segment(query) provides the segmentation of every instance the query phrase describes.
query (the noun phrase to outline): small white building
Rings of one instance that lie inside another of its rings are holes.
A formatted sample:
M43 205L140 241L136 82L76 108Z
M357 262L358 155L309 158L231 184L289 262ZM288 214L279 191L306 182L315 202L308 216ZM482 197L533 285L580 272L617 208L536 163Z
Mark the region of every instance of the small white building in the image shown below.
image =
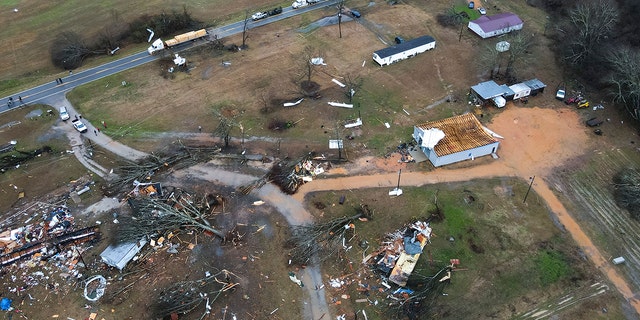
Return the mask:
M403 42L399 44L373 52L373 60L382 66L388 65L414 56L418 54L435 48L436 44L436 40L430 36L421 36L421 37Z
M472 160L478 157L496 153L499 145L499 141L485 129L476 117L470 113L421 124L414 127L413 137L432 164L436 167L467 160Z
M513 91L514 95L512 99L515 100L529 96L531 93L531 88L525 84L523 83L518 83L508 87Z
M479 18L468 23L468 28L484 39L508 33L512 31L522 29L523 25L523 21L516 15L512 13L503 13L490 16L484 15Z

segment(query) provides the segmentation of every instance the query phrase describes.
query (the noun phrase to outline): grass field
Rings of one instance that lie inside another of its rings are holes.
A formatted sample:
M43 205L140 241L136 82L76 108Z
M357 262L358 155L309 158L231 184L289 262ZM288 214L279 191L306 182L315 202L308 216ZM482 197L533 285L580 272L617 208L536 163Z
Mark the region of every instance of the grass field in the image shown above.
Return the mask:
M522 314L539 305L541 301L552 300L576 290L586 290L601 277L589 266L584 263L572 240L560 231L548 217L549 213L544 205L533 198L524 206L519 195L526 193L527 185L519 180L496 179L487 181L472 181L460 184L432 185L419 188L403 188L404 194L397 198L388 199L387 190L373 189L346 193L345 205L336 204L341 194L330 192L313 194L307 197L308 209L321 221L336 217L352 215L360 204L366 204L375 212L373 220L366 222L356 222L356 234L347 245L353 248L342 256L329 258L322 267L330 278L340 278L351 284L339 289L329 288L329 299L336 298L342 303L334 306L337 314L364 309L370 319L388 319L385 297L388 293L369 292L369 297L362 293L360 284L381 287L379 278L371 274L368 266L361 265L361 257L376 250L386 233L391 232L416 219L424 220L435 208L435 197L444 214L444 221L432 223L433 236L420 258L408 285L414 290L420 275L432 276L452 258L460 259L459 271L454 271L451 283L444 291L446 295L439 297L435 306L428 313L438 319L506 319ZM603 314L600 307L594 306L569 308L555 314L563 319L610 319L622 317L614 292L593 298L597 306L604 304L610 313ZM362 298L378 301L378 305L354 302ZM366 239L370 246L366 251L360 248L357 243ZM323 210L316 209L318 202L326 205ZM349 299L339 297L348 293Z

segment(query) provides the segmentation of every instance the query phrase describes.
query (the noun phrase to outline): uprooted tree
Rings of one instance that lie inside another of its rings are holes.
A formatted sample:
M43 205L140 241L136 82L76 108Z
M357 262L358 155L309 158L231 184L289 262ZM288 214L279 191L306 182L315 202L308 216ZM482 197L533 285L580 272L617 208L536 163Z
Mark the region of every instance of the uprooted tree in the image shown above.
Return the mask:
M134 212L132 216L122 216L118 231L116 238L118 242L135 242L140 240L141 238L157 234L164 234L169 232L187 227L195 228L202 231L208 231L223 239L225 238L225 233L216 228L208 221L208 217L211 211L206 208L197 205L189 199L182 197L173 196L166 200L162 200L153 198L138 198L129 200L132 206Z
M118 193L133 188L135 181L141 182L150 180L155 175L166 172L170 169L177 169L186 167L213 159L221 151L219 147L195 147L187 146L178 141L176 144L178 149L164 154L152 154L138 162L128 161L124 164L114 169L114 174L109 179L109 188L112 193Z
M627 168L622 170L614 176L613 180L614 186L614 196L617 204L621 207L626 209L635 220L640 220L640 171L633 168Z
M232 280L239 278L234 274L227 270L222 270L212 275L201 279L177 282L162 290L157 298L153 310L157 319L162 319L169 317L173 314L177 315L190 313L195 310L204 303L203 315L199 319L203 319L208 315L211 308L211 304L216 301L221 294L237 286L238 282Z
M450 283L452 266L445 266L438 271L434 276L422 276L417 274L413 276L410 287L415 289L413 294L407 295L400 299L391 300L389 311L394 315L400 318L407 318L413 320L421 319L430 314L430 310L440 296L442 296L444 290Z
M67 70L74 69L82 65L83 60L92 55L101 54L106 54L106 51L97 50L88 45L84 39L78 34L74 32L65 32L58 35L54 40L50 49L51 62L57 67Z
M373 211L365 204L361 204L355 215L336 218L323 222L313 224L297 226L293 227L292 234L288 242L292 247L289 254L292 263L303 265L308 264L311 259L316 256L322 261L330 257L347 248L347 244L354 235L354 221L361 218L367 219L371 219L373 215Z

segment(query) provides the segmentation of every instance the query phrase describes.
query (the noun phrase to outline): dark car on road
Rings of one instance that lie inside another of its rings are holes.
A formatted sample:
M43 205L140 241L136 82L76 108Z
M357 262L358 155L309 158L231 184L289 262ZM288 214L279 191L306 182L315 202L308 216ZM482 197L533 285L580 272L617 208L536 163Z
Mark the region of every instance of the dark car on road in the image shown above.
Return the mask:
M355 18L359 18L361 17L361 13L360 12L355 10L351 10L350 12L353 17Z

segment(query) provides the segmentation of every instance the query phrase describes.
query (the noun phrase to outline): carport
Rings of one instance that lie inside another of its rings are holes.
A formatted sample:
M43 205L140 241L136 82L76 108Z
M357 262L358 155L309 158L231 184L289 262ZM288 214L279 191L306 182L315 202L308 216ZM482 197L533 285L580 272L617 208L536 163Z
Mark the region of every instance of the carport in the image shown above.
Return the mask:
M499 85L491 80L484 82L480 83L471 87L470 95L480 100L484 103L488 101L492 101L497 107L501 108L505 106L506 102L506 98L515 96L515 94L508 86L504 85Z

